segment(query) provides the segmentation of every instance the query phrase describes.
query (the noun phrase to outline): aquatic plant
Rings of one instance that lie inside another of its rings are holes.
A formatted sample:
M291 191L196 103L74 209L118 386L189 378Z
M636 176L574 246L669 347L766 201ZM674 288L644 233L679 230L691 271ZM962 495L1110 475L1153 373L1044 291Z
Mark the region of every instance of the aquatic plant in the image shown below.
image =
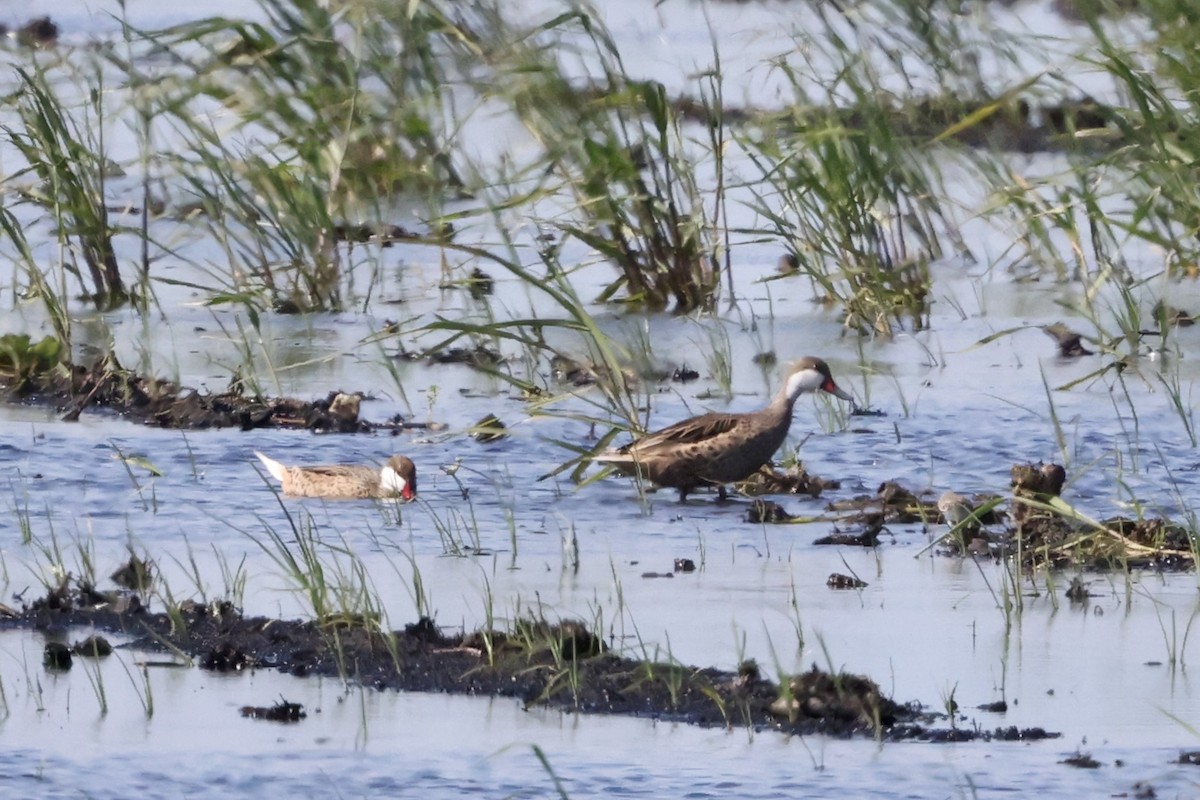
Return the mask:
M205 288L213 302L251 302L291 311L344 308L355 264L409 233L385 218L397 196L438 198L461 190L464 184L448 152L454 131L454 96L445 87L463 38L440 3L425 3L406 9L365 2L346 3L334 9L313 0L260 0L264 22L212 18L161 30L143 31L126 27L131 53L109 52L112 63L126 72L133 102L145 118L169 124L187 146L152 155L177 175L190 196L188 221L204 228L226 251L230 263L223 269L205 269L218 283ZM138 60L147 45L175 68L149 75ZM209 112L215 105L228 112L218 125Z
M281 571L292 587L305 601L317 626L327 638L336 657L342 657L340 630L344 628L362 629L372 636L386 632L384 610L373 582L364 564L344 537L338 542L326 542L320 534L312 517L306 513L298 519L294 517L273 485L268 482L288 521L292 537L286 537L270 525L264 524L265 539L251 532L243 531ZM344 668L338 672L345 680L350 672Z
M555 790L560 800L569 800L570 796L566 789L564 781L556 772L550 763L548 758L542 748L535 744L531 746L536 757L544 770L551 780Z
M789 263L783 278L793 273L808 278L821 301L842 306L846 327L862 333L889 335L897 325L920 329L928 325L931 280L927 265L951 248L967 258L970 254L948 209L935 152L944 157L932 132L923 138L906 136L905 113L952 98L957 87L970 81L962 66L945 62L945 55L954 52L949 20L918 12L913 4L904 2L881 6L879 14L895 14L897 27L886 42L856 29L858 24L822 7L818 25L806 33L800 58L783 62L778 67L794 97L787 110L761 118L757 125L738 130L737 140L757 171L745 186L753 197L752 206L766 225L760 232L779 241ZM890 64L900 66L912 52L920 52L922 61L942 73L939 93L918 103L895 97L884 86L876 63L867 55L880 46L886 46ZM870 46L860 46L858 36L872 36Z
M561 216L545 219L545 224L566 238L580 241L618 269L620 277L600 293L603 301L623 293L622 302L644 309L686 311L711 307L720 283L720 264L716 254L723 240L705 207L706 197L697 180L697 167L706 154L690 155L679 116L661 83L632 77L626 69L620 51L600 18L582 5L537 27L538 39L527 34L509 41L500 89L515 115L546 150L540 193L565 193L574 200ZM723 127L718 94L710 94L704 111L712 126ZM584 65L586 80L571 80L563 63L572 60ZM719 181L711 199L719 214L724 202L724 186ZM489 25L505 27L495 16L489 16ZM551 35L557 47L544 46ZM558 182L546 185L551 175Z
M60 97L46 70L17 68L19 83L16 95L16 105L21 126L4 125L2 139L14 147L27 164L12 177L18 180L28 173L40 183L23 193L26 201L45 208L66 258L58 265L91 291L87 293L97 309L108 309L126 302L130 295L120 272L113 240L117 230L109 218L105 184L111 169L106 157L103 136L103 84L89 86L88 100L79 112ZM28 272L36 271L23 239L15 239L18 249L26 255ZM40 277L32 279L39 293L49 292L49 282ZM5 225L7 234L14 239L12 225ZM84 270L74 260L76 255L83 260ZM61 296L46 302L62 303Z
M64 347L61 340L53 336L46 336L35 344L27 334L17 334L13 333L0 336L0 380L9 391L19 394L34 381L62 364L65 357Z

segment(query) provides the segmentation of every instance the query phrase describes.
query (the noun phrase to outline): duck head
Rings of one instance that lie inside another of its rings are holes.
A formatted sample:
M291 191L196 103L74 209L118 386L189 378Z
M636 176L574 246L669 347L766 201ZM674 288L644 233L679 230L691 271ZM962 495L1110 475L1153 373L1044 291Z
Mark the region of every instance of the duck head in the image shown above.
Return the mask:
M409 458L399 455L394 455L387 462L381 470L381 488L390 494L397 494L407 501L414 500L417 489L417 481L415 465Z
M817 357L807 356L799 360L785 383L785 393L789 402L794 402L801 394L822 391L829 393L843 400L852 401L852 396L837 386L825 361Z

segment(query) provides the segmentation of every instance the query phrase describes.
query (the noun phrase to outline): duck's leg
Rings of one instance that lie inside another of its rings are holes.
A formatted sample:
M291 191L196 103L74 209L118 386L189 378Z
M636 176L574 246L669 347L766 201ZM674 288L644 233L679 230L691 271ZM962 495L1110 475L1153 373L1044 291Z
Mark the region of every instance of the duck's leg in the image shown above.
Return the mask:
M686 502L686 498L689 490L688 487L680 487L679 492L679 502L682 503Z
M728 497L726 488L724 484L720 484L718 487L718 502L722 502L727 501Z

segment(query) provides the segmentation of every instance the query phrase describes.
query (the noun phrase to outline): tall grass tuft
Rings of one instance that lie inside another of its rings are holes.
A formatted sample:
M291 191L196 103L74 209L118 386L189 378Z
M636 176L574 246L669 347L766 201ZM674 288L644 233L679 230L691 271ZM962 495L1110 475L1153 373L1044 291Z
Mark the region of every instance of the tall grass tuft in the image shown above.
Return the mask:
M779 68L795 98L788 109L743 130L738 139L754 167L746 187L753 196L752 206L764 222L762 233L778 240L799 274L808 278L820 300L842 306L846 327L859 332L889 335L898 327L927 328L931 282L927 265L945 254L948 244L965 255L968 251L947 208L937 163L930 151L939 147L933 140L914 142L902 130L904 104L885 89L869 55L844 30L846 22L821 14L825 29L810 33L805 46L826 51L819 57L830 64L780 64ZM909 52L928 52L929 46L909 45Z
M178 66L153 78L140 74L136 60L112 56L115 64L128 71L144 116L170 125L186 145L159 156L180 176L189 199L189 220L205 227L230 258L228 268L210 270L220 283L206 287L218 302L266 302L287 311L343 310L355 266L373 254L374 247L352 248L348 229L362 227L378 245L391 236L387 217L402 202L439 206L442 197L462 193L464 185L450 154L457 123L448 69L461 58L463 37L438 2L399 6L368 1L331 5L313 0L259 0L266 22L211 18L163 30L134 32L163 59Z
M4 139L19 152L27 165L12 177L31 175L40 182L24 194L25 200L45 209L57 233L64 259L61 266L75 275L97 309L109 309L129 300L129 292L121 276L113 241L116 231L108 216L105 193L107 165L103 143L103 84L91 87L82 112L66 103L43 68L16 68L19 80L15 103L20 126L4 125ZM63 304L66 298L50 291L50 281L34 276L33 287L52 303ZM24 237L17 237L11 224L3 226L20 251L29 254ZM61 312L50 315L57 321ZM55 328L66 327L58 320Z
M724 208L724 185L719 180L715 192L703 192L696 174L700 161L713 155L702 142L688 140L663 83L630 77L617 46L600 20L585 8L579 7L544 24L532 35L509 44L498 85L517 118L545 150L543 175L533 196L566 196L569 208L545 222L567 239L582 243L618 269L618 277L601 292L602 301L618 297L634 308L683 312L712 307L721 278L719 256L724 240L712 217ZM719 91L705 94L705 114L712 125L720 126ZM589 79L572 79L567 60L581 64ZM704 203L712 195L714 213ZM724 141L714 133L713 143Z

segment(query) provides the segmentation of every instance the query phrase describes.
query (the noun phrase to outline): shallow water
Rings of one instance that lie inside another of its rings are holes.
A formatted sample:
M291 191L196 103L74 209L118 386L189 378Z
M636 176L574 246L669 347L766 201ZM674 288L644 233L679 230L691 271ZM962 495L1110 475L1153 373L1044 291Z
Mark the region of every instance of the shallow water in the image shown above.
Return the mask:
M158 431L95 413L69 425L41 409L0 406L0 553L9 596L36 597L56 546L76 575L95 569L102 582L133 546L155 559L174 597L237 598L249 613L301 615L311 612L274 562L265 531L286 532L309 515L324 541L360 558L394 627L413 621L426 600L440 625L457 630L530 613L581 618L631 653L729 669L751 656L771 675L819 664L868 674L898 701L959 702L968 726L1045 726L1063 738L1031 744L901 745L810 739L522 709L515 701L385 693L264 673L229 676L158 667L148 670L155 713L145 713L136 654L123 653L100 664L107 713L84 666L56 675L42 671L40 634L0 633L1 787L29 797L423 796L558 796L532 745L540 746L571 796L875 796L1107 796L1148 780L1163 798L1196 795L1200 772L1172 763L1180 750L1197 748L1200 690L1186 667L1199 658L1191 627L1198 607L1196 575L1083 575L1094 597L1084 609L1062 599L1070 573L1024 583L1024 613L1006 617L1000 607L1003 567L920 554L945 529L904 525L886 533L878 550L814 547L833 523L762 527L744 522L745 502L718 505L702 495L680 506L669 492L641 499L630 480L611 479L577 490L565 480L536 480L566 457L550 440L587 441L587 425L533 415L501 385L465 367L398 364L396 381L383 363L391 351L360 345L396 308L386 305L361 313L266 318L255 359L269 391L316 397L335 389L369 389L363 415L445 423L445 431L346 437L282 431ZM836 315L818 310L801 280L762 283L779 253L751 244L739 249L739 312L725 314L734 397L728 404L701 396L721 388L709 377L710 323L662 316L635 323L607 314L601 324L626 335L638 328L661 365L689 364L706 378L652 394L652 425L710 408L754 409L778 386L779 371L755 368L749 358L769 348L783 361L810 352L827 357L840 384L885 416L845 417L835 403L801 402L790 441L813 472L844 483L819 501L778 497L793 514L819 516L826 501L867 493L888 478L922 491L1006 492L1011 464L1042 459L1068 464L1067 499L1095 517L1131 512L1134 502L1177 516L1189 510L1200 460L1158 375L1178 376L1189 402L1198 362L1177 355L1194 349L1200 330L1179 330L1176 351L1146 355L1118 382L1110 376L1066 392L1047 392L1099 368L1099 357L1064 363L1036 326L1065 317L1079 286L1013 283L1000 271L939 265L932 328L885 342L845 338ZM169 317L150 326L118 312L94 326L98 343L112 335L126 364L146 363L188 385L222 389L239 360L229 311L205 309L188 292L162 288ZM256 466L254 449L297 463L376 460L402 450L421 468L420 501L408 506L276 500ZM615 32L647 70L670 82L710 41L687 5L605 4ZM437 255L392 251L382 297L404 299L406 315L461 314L473 309L460 292L440 292ZM770 52L791 41L788 27L760 28L792 5L707 5L721 32ZM116 25L94 7L64 0L43 5L78 42ZM310 717L290 727L242 719L237 707L280 698L305 704ZM1185 308L1200 302L1196 287L1156 281L1137 290L1146 311L1160 295ZM488 447L467 439L465 428L492 411L510 425L511 437ZM166 5L130 1L127 13L142 26L180 21ZM500 279L494 306L514 312L534 304L513 281ZM37 312L23 307L0 315L0 331L37 329ZM826 576L851 570L870 584L860 592L829 591ZM1000 254L1011 241L996 232L971 228L981 253ZM755 102L763 85L735 60L726 64ZM579 273L584 297L612 277L602 266ZM1106 764L1097 771L1057 763L1079 749ZM676 557L693 558L700 571L661 579ZM163 475L120 462L118 454L147 458ZM204 13L241 14L242 6L207 1ZM1001 698L1010 704L1004 716L974 709ZM1029 328L977 347L986 336L1021 325ZM457 481L438 468L459 462ZM753 47L738 52L760 65ZM761 324L748 331L748 308Z

